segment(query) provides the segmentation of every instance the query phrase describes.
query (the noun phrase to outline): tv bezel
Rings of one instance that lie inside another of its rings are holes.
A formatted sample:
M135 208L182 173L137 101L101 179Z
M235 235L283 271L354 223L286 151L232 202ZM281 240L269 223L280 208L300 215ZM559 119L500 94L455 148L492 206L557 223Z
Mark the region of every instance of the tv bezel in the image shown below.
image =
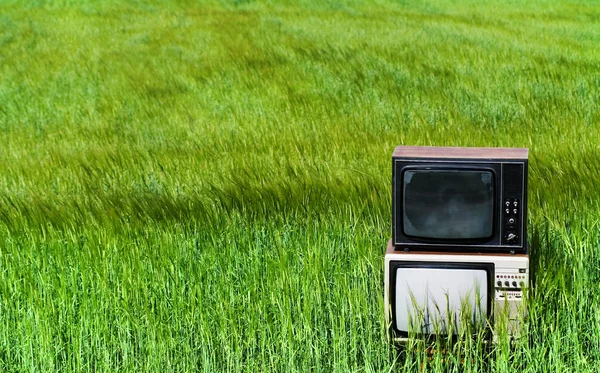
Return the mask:
M402 168L399 182L400 186L400 197L402 201L402 207L404 207L405 196L404 193L404 175L406 171L413 170L432 170L455 171L486 171L491 172L493 180L493 191L494 195L493 206L493 217L491 235L487 237L477 238L456 238L444 238L424 237L414 236L406 234L404 227L404 211L398 212L402 221L401 227L402 235L416 242L431 243L431 242L445 245L449 244L483 244L488 242L498 236L499 224L499 220L501 220L500 212L498 206L502 203L499 188L498 188L496 171L495 167L474 167L471 165L463 165L452 167L442 166L439 162L428 165L409 165Z
M391 325L389 325L391 331L395 337L406 338L410 335L419 336L437 336L432 333L420 333L416 331L404 331L397 329L396 320L396 273L399 268L420 268L443 269L474 270L484 270L487 274L487 282L486 286L487 294L487 309L485 333L489 335L492 331L494 313L492 308L495 296L493 283L495 276L495 264L492 262L462 262L410 261L393 260L389 262L389 298L391 317L390 316ZM452 333L453 337L457 337L458 333Z

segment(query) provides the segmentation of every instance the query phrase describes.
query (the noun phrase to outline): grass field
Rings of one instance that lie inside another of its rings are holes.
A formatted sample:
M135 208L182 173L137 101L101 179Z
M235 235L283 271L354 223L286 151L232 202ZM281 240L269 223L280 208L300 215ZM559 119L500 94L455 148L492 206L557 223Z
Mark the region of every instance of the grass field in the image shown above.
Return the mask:
M487 1L435 2L399 1L237 2L2 1L0 5L0 368L4 372L62 371L345 372L477 372L596 372L600 371L600 5L594 1ZM480 340L463 339L445 355L437 345L429 357L420 343L400 355L387 344L383 311L383 254L391 226L391 153L396 144L530 147L529 232L535 280L530 301L529 338L510 349L504 343L485 353Z

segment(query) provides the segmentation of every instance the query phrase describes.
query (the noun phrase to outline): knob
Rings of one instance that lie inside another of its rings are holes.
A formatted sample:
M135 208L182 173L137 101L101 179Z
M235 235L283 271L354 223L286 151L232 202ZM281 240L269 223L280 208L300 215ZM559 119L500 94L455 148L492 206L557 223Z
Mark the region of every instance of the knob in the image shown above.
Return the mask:
M510 285L508 281L505 281L504 283L506 287L509 287Z
M502 281L497 281L498 288L499 287L503 286L502 285Z
M508 201L505 201L505 206L508 207L510 206L510 201L506 200Z
M517 209L513 209L513 214L517 214L518 212L518 210Z
M517 287L517 282L515 281L512 282L513 287Z
M522 280L519 284L521 288L524 288L525 286L525 284Z
M514 208L515 207L518 207L518 201L515 200L513 203Z
M517 235L513 233L508 233L507 238L506 236L507 242L511 243L515 241L516 241Z
M510 209L507 208L505 211L506 214L510 214Z
M513 224L515 223L515 219L511 217L511 218L508 219L508 223L512 225Z

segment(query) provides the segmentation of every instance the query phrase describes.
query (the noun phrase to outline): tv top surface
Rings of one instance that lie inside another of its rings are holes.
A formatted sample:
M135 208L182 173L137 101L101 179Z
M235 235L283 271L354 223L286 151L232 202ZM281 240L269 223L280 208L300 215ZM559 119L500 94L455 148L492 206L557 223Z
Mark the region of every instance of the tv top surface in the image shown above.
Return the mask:
M502 148L498 147L494 148L476 147L446 147L424 146L397 146L393 154L393 158L436 158L459 159L528 159L528 148Z

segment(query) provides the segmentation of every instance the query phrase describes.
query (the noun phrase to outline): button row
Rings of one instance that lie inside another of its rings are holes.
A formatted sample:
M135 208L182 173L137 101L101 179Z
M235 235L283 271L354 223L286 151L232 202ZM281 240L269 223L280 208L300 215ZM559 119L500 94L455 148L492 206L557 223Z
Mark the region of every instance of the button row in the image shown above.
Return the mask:
M497 281L497 286L499 287L503 287L503 286L507 288L511 287L511 285L516 288L517 287L523 288L525 285L526 284L522 281L518 283L516 281L512 281L512 282L507 281L501 282L503 281Z
M527 277L524 275L498 275L495 277L499 278L503 278L518 279L524 279Z

